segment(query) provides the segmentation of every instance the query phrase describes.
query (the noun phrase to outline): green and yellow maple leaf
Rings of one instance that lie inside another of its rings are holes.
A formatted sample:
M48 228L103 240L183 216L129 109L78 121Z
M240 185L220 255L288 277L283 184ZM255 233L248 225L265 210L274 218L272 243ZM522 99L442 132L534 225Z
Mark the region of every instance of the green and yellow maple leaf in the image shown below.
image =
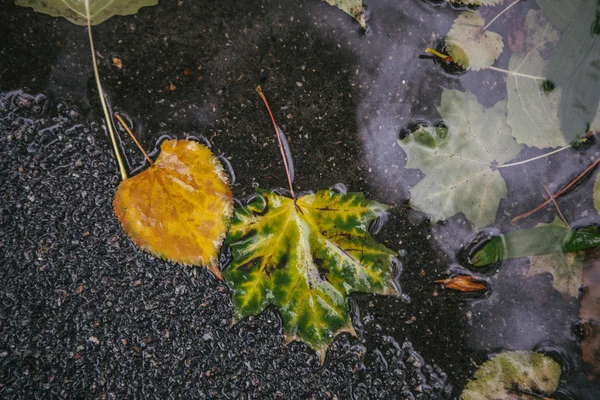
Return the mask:
M261 313L270 304L277 306L282 316L287 341L300 340L318 352L322 361L327 348L337 333L345 331L354 333L348 307L348 295L352 292L366 292L395 295L399 292L393 276L392 264L395 252L376 242L367 229L369 224L388 210L387 206L367 199L360 193L339 194L329 190L306 195L296 200L260 188L254 201L245 206L236 208L227 240L232 250L233 263L222 273L233 289L234 320Z

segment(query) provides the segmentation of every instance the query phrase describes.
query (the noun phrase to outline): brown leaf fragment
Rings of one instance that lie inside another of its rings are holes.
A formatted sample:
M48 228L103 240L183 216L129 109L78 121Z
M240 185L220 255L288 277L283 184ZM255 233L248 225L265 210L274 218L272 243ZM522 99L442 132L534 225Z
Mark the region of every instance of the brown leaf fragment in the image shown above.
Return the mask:
M115 56L113 56L111 57L112 65L116 67L120 70L122 70L123 66L122 61L119 57Z
M447 279L441 280L437 280L436 283L442 284L445 288L459 291L464 292L477 292L486 290L487 287L484 281L476 277L468 275L459 275Z

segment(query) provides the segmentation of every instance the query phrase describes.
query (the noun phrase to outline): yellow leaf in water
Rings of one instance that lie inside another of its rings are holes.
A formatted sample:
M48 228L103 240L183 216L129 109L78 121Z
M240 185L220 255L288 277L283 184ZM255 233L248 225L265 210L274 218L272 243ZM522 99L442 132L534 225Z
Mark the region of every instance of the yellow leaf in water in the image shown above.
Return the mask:
M187 265L198 265L207 266L218 278L222 279L218 266L218 253L226 234L233 211L233 199L227 176L221 164L207 147L196 142L185 140L169 140L162 143L160 155L154 164L144 171L133 177L123 180L118 187L113 203L114 210L125 232L137 246L154 255Z

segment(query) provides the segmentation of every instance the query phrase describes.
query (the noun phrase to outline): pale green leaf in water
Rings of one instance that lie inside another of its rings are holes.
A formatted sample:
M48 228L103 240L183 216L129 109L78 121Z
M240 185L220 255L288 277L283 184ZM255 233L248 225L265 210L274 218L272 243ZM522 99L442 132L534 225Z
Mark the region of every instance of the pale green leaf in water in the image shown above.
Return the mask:
M392 264L395 253L375 240L368 231L369 224L388 210L387 206L367 199L360 193L339 194L329 190L325 190L303 196L296 200L259 188L256 199L246 206L236 208L233 221L227 239L232 251L233 263L223 271L223 275L232 288L235 320L260 313L270 304L277 306L282 316L284 333L287 340L301 340L317 352L323 362L327 347L337 334L344 331L354 333L349 311L348 296L351 292L367 292L392 295L399 294L393 276Z
M88 25L88 16L92 25L96 25L101 23L115 15L129 15L137 13L140 8L146 6L153 6L158 4L158 0L15 0L16 5L26 7L32 7L34 11L56 17L64 17L73 23L79 25Z
M478 11L473 12L465 12L457 17L447 35L445 42L447 51L453 59L455 63L467 69L478 70L491 66L502 52L504 46L502 37L497 33L483 30L485 23L484 19Z
M600 100L600 29L598 29L598 18L600 14L600 3L596 0L583 0L577 3L577 8L569 1L553 0L540 2L541 7L552 6L552 12L559 12L570 18L548 64L548 79L561 89L561 98L559 107L560 127L568 142L585 134L589 127L597 117Z
M561 101L562 89L558 88L551 90L544 86L548 84L544 79L536 79L535 77L545 78L547 71L548 59L560 37L560 32L552 25L543 11L529 10L524 30L525 36L525 52L512 54L509 64L509 70L523 75L507 75L508 111L507 122L511 126L514 138L520 143L541 148L563 146L568 144L562 131L559 116L559 106ZM590 127L591 131L600 129L600 107L595 118Z
M364 15L364 11L362 3L362 0L324 0L333 6L337 7L345 12L358 21L363 28L366 29L366 24Z
M577 297L582 280L583 257L586 251L600 246L600 236L595 229L573 230L567 226L556 216L552 224L539 224L533 228L511 231L495 237L484 244L471 258L471 263L475 266L480 267L506 259L524 257L529 257L530 266L527 272L527 276L545 273L550 273L553 277L553 287L567 297Z
M562 146L567 144L561 131L558 110L560 99L560 90L545 91L543 88L544 80L515 75L507 75L508 110L507 123L511 126L513 135L519 143L540 148ZM515 72L526 75L544 77L547 61L543 56L550 54L561 33L550 23L542 11L530 10L527 16L524 32L526 53L513 53L510 60L508 69Z
M541 353L531 352L512 351L498 354L492 359L484 363L476 372L463 391L461 396L461 400L488 400L534 398L545 398L553 394L557 389L561 373L560 365L551 358Z
M441 137L432 135L427 141L421 134L417 136L409 135L398 142L407 154L407 167L420 169L426 177L411 189L411 204L416 208L431 215L436 220L446 219L462 212L476 230L494 222L501 198L507 198L507 190L505 181L496 167L516 157L521 148L512 137L510 128L505 121L505 101L501 101L491 108L487 109L479 103L471 92L444 89L438 110L448 129L447 133Z

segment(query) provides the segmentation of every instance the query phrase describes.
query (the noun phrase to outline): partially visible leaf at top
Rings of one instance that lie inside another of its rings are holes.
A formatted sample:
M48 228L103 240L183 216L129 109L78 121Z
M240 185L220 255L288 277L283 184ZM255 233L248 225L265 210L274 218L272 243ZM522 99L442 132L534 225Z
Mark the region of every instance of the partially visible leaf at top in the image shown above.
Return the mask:
M87 25L89 19L92 25L96 25L101 23L115 15L129 15L137 13L141 7L158 5L158 0L15 0L17 6L32 7L34 11L56 17L64 17L73 23L79 25Z
M362 3L362 0L324 0L333 6L340 8L342 10L358 21L363 28L366 29L366 24L364 15L364 11Z
M512 138L510 128L505 121L505 102L501 101L491 108L487 109L480 104L471 92L443 89L441 103L438 110L448 128L447 134L443 135L421 132L417 135L412 134L398 142L407 154L407 168L419 168L425 175L424 179L411 189L411 205L431 215L436 219L446 219L458 213L463 213L475 230L494 222L501 198L506 198L507 192L505 181L496 167L514 158L519 152L521 147Z
M502 52L504 46L502 36L494 32L484 31L485 22L479 11L463 13L457 17L446 37L445 43L447 52L453 59L455 63L466 69L477 70L491 66Z
M491 6L495 5L500 4L504 1L502 0L450 0L453 4L460 5L481 6Z
M548 66L548 79L562 90L559 111L561 128L568 142L585 134L592 121L596 118L600 99L600 30L597 25L600 11L600 3L596 0L581 0L576 9L570 1L556 0L551 1L541 1L540 6L553 6L560 9L564 15L572 15L567 26L563 30L563 34L556 46Z
M563 96L564 90L560 88L553 88L554 84L547 81L549 60L561 35L549 20L543 11L530 10L527 16L525 28L525 44L526 52L520 54L514 53L511 57L509 64L509 70L524 75L508 75L507 80L508 104L508 113L507 122L512 128L515 139L520 143L541 148L563 146L582 134L574 135L565 135L561 127L561 118L559 118L560 106ZM591 123L590 130L600 129L600 108L598 108L595 119Z
M508 69L522 75L507 75L508 111L507 122L511 127L515 138L519 143L541 148L563 146L567 144L578 135L565 136L561 128L561 121L559 117L559 111L563 90L546 81L548 61L561 35L542 10L530 10L527 16L525 28L525 53L514 53L511 57ZM600 129L600 109L590 127L591 130Z
M169 140L162 143L160 155L154 164L142 172L120 183L113 201L114 210L125 232L137 246L154 255L187 265L198 265L207 266L217 277L222 278L218 266L218 255L233 213L233 199L227 176L221 164L207 147L196 142L185 140Z
M541 353L531 352L512 351L499 354L489 361L485 362L476 372L463 391L461 396L461 400L487 400L549 398L557 389L561 373L560 365L551 358Z
M560 89L544 90L544 79L537 79L509 74L507 78L508 109L507 122L511 127L513 136L520 143L541 148L563 146L567 143L561 130L558 114L558 107L560 100ZM542 11L536 10L529 10L524 30L526 52L521 54L513 53L509 63L509 70L526 75L544 77L548 57L561 34L548 20Z
M259 189L255 200L243 207L237 207L227 241L232 248L233 263L222 273L233 289L234 317L237 321L246 316L260 314L270 303L277 306L283 318L284 332L288 341L299 339L318 352L322 361L328 346L338 332L354 332L349 314L348 295L353 292L367 292L394 295L398 294L392 271L393 251L375 241L368 230L369 224L389 207L367 199L360 193L337 194L329 189L303 196L296 201L270 191Z

